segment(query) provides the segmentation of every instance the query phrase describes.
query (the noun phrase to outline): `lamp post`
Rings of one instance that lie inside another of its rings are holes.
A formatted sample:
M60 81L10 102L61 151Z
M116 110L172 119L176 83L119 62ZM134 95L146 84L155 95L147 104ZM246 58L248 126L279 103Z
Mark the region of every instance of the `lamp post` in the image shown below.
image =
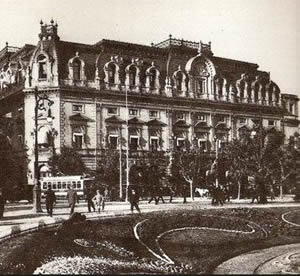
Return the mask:
M51 111L50 107L54 102L48 98L47 94L40 95L38 90L36 86L34 91L35 101L35 114L34 118L35 122L35 127L34 132L35 136L34 153L35 158L34 165L34 177L33 198L33 210L32 208L33 213L37 213L42 212L41 203L41 190L39 182L40 180L39 162L38 141L38 110L46 110L46 109L44 104L46 100L48 103L48 112L47 121L50 122L52 121Z
M218 159L219 157L219 145L220 141L217 137L216 135L214 138L215 143L216 157L215 163L216 165L216 187L219 187L219 181L218 177L219 171L219 163L218 165L219 161Z
M126 137L127 141L126 152L126 196L125 201L128 202L128 198L129 180L129 146L130 140L129 135L128 122L129 118L128 101L128 94L127 87L125 91L126 103Z

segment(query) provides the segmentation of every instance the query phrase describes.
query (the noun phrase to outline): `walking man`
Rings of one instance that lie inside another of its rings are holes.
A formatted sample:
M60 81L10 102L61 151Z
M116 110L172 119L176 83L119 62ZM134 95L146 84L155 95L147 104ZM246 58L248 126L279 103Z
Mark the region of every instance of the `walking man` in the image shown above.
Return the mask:
M99 214L102 206L103 210L104 209L103 204L104 200L104 196L100 193L100 190L98 190L97 189L96 194L93 199L93 202L94 200L98 209Z
M54 192L51 188L51 186L49 186L47 191L46 192L46 206L47 212L50 217L52 217L53 211L53 206L56 202L56 197Z
M92 208L95 213L96 208L95 210L95 206L93 200L94 195L91 189L89 187L86 194L87 205L88 209L88 213L89 211L90 213Z
M78 200L77 192L74 190L72 186L68 186L67 198L70 209L70 217L74 212L74 210L76 202L79 203L79 198Z
M128 199L130 203L131 207L131 212L132 214L135 207L140 214L141 212L139 206L138 207L139 202L139 198L140 196L138 192L137 188L132 185L131 184L128 188Z

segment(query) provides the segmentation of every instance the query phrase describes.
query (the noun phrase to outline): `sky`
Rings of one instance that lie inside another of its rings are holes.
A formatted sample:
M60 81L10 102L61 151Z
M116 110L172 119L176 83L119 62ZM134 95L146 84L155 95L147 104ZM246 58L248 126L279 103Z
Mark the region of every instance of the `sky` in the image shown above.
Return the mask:
M4 47L6 41L12 46L22 46L26 44L37 44L40 27L39 23L41 19L48 24L52 18L58 23L58 32L61 40L93 44L103 39L109 39L148 45L160 42L168 38L170 33L175 38L207 43L211 41L213 54L217 56L257 63L260 70L271 72L271 79L279 85L282 93L297 94L300 98L300 52L297 48L300 44L300 0L25 0L0 0L0 49Z

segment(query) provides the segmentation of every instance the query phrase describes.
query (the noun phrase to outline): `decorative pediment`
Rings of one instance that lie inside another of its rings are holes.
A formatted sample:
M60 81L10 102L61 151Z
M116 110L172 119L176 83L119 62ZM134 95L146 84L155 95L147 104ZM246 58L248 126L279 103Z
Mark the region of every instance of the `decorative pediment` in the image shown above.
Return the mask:
M215 127L216 129L221 130L228 130L231 129L227 127L226 123L222 122L219 122Z
M117 124L122 124L126 122L127 121L125 121L114 115L115 116L112 116L106 119L105 120L106 123Z
M191 126L187 124L186 121L182 120L177 120L173 126L175 127L182 128L188 128Z
M80 113L78 113L69 117L69 120L73 121L82 122L91 122L95 121L85 116Z
M166 124L156 119L154 119L147 122L148 127L149 126L154 127L159 127L166 126Z
M250 129L245 125L244 125L240 127L239 126L238 131L242 131L247 132L245 131L250 131Z
M205 129L210 128L212 127L208 125L206 121L200 121L195 124L195 128L207 128Z
M136 117L133 118L129 120L128 119L128 124L132 124L139 125L146 123L144 121L140 120Z

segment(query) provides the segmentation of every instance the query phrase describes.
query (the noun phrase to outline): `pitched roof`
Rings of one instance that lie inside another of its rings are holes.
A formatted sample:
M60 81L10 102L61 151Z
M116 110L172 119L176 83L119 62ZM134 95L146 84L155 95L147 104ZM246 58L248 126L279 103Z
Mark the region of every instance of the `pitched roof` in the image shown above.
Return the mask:
M200 121L195 124L195 128L211 128L211 126L208 126L207 122L203 121Z
M77 113L77 114L70 116L69 117L70 120L75 121L82 121L89 122L93 121L93 120L85 116L80 113Z
M166 124L156 119L154 119L147 122L148 127L149 126L166 126Z
M121 124L127 122L114 115L106 119L105 120L106 123L110 123Z
M145 122L141 120L140 120L136 117L133 118L129 120L128 119L128 124L144 124Z
M178 120L174 123L174 127L178 127L187 128L191 125L189 125L183 120Z

